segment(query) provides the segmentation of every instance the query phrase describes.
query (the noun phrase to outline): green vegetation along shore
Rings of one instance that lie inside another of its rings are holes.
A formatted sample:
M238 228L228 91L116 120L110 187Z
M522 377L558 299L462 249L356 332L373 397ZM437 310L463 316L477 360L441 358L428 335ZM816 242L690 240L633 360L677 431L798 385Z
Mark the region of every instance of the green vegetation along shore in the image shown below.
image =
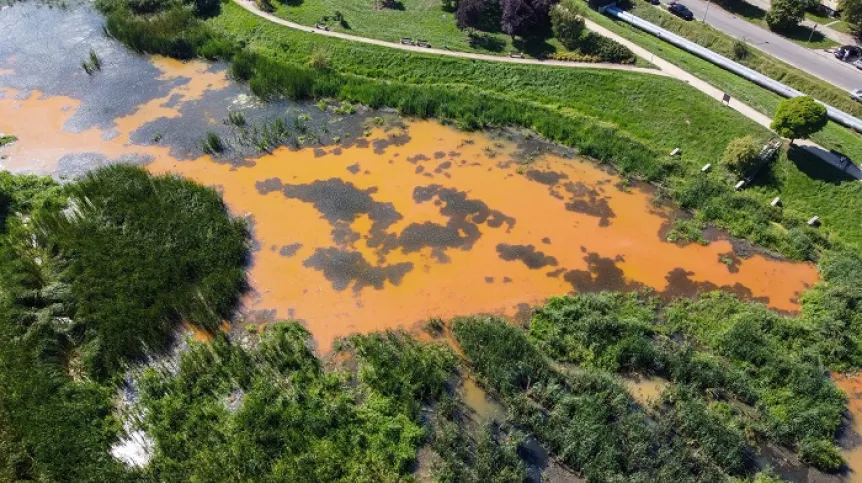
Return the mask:
M862 369L862 319L856 309L862 301L862 257L851 251L829 250L820 261L822 281L803 295L801 314L789 317L721 292L663 302L653 292L584 294L553 298L535 311L524 329L499 318L478 317L428 322L423 343L400 331L353 336L337 341L333 354L323 360L313 353L307 330L295 323L274 323L265 329L216 335L210 343L192 343L177 355L164 354L183 322L211 331L228 316L242 290L249 243L244 222L230 217L216 191L172 176L154 176L137 167L120 165L97 170L63 187L47 178L0 173L0 388L0 479L59 481L292 480L313 481L396 481L422 474L435 481L522 481L542 450L566 468L591 480L664 481L754 478L769 482L771 460L755 457L765 447L785 447L797 453L802 462L826 472L841 471L844 463L835 443L846 401L827 373ZM504 405L506 417L499 421L478 420L462 396L461 381L472 374ZM128 467L109 452L132 430L152 448L145 465ZM662 378L667 384L655 403L634 401L620 379L636 375ZM123 398L122 390L131 386L136 397Z
M283 27L256 16L231 2L220 4L218 11L200 20L189 7L165 0L154 13L137 13L123 0L103 0L101 7L107 16L107 31L137 50L185 57L230 58L233 77L247 81L254 92L263 98L317 99L331 97L375 107L394 107L407 116L437 117L469 130L495 125L525 126L556 142L575 147L583 154L614 165L624 173L660 183L660 193L697 212L701 219L729 229L734 236L743 237L796 259L816 259L824 248L837 244L862 246L850 207L837 201L854 197L855 185L844 183L831 188L837 197L820 205L815 214L809 206L793 203L783 210L771 207L764 193L781 192L783 186L766 176L763 189L734 194L732 176L718 162L730 141L749 134L762 141L769 137L768 131L676 80L628 72L518 65L422 55L316 36ZM793 173L810 156L800 149L782 153L776 165ZM822 175L801 179L793 188L805 198L821 191ZM805 220L816 214L829 221L829 229L818 232L805 226ZM711 175L701 175L700 168L710 162L716 167ZM667 154L679 147L683 156L671 158Z
M245 284L245 266L248 253L248 237L244 222L230 218L217 192L172 176L153 177L141 168L121 165L100 169L63 188L49 179L0 173L0 322L0 444L0 475L12 472L17 478L78 481L113 480L122 467L106 452L120 429L111 413L112 399L127 362L165 350L182 322L211 331L231 315Z
M231 60L231 73L263 98L336 99L377 107L392 106L405 115L440 118L469 130L495 125L521 125L658 185L657 194L696 212L696 223L712 222L793 258L818 260L822 281L802 295L802 313L791 317L720 292L664 302L651 292L583 294L554 298L535 310L523 328L496 317L472 317L428 323L431 342L400 332L355 335L339 341L326 359L314 354L308 331L295 322L273 323L266 329L215 335L211 343L191 343L179 355L166 354L184 323L211 333L232 315L244 289L250 244L245 221L231 217L217 191L174 176L155 176L133 165L102 168L62 187L48 178L0 173L0 480L79 481L398 481L420 476L437 481L524 481L540 455L591 481L775 481L767 449L786 448L798 455L802 465L835 474L845 467L836 443L847 401L828 374L862 369L862 256L862 231L852 218L862 210L860 189L795 149L782 152L745 193L733 192L731 171L719 162L729 142L749 134L762 143L768 132L675 80L627 72L547 68L438 58L315 37L275 26L230 3L102 0L109 32L138 51ZM478 421L462 395L461 383L472 376L504 407L503 421ZM128 467L110 454L129 431L138 431L151 447L146 465ZM641 376L660 378L665 386L655 402L638 402L625 390L624 379ZM819 231L804 224L809 214L818 213L826 225ZM782 195L785 208L769 207L769 198ZM700 173L705 163L716 165L710 173ZM679 146L682 157L666 155Z

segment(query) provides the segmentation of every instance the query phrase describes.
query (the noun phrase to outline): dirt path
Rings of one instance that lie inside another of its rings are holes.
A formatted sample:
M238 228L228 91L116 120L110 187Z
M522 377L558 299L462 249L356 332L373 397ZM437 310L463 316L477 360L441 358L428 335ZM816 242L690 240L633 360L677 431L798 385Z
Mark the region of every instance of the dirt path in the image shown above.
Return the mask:
M283 26L319 35L357 42L424 54L440 55L486 61L577 68L617 70L669 76L682 81L713 98L721 101L725 93L660 57L655 56L645 49L586 18L586 26L590 30L612 39L628 48L638 56L654 65L658 69L649 69L626 65L599 63L585 63L515 58L407 45L336 32L317 29L292 22L259 10L252 0L233 0L239 5L255 15ZM732 99L727 105L748 118L769 129L772 119L740 101ZM802 147L823 160L838 168L843 169L839 159L827 150L808 140L797 140L795 144Z

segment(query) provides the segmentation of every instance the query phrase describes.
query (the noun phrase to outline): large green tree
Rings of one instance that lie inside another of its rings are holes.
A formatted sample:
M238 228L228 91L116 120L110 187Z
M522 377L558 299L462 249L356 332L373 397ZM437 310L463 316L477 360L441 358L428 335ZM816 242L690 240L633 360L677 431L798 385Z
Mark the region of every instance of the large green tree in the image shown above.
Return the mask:
M804 0L773 0L771 4L771 8L766 16L766 20L771 30L788 30L797 26L804 17L806 6Z
M850 25L856 35L858 36L862 30L862 0L841 0L840 5L842 21L843 20Z
M790 139L792 146L794 139L804 139L824 128L828 121L826 107L816 102L813 98L806 96L801 96L794 98L786 99L780 102L770 127L781 136Z

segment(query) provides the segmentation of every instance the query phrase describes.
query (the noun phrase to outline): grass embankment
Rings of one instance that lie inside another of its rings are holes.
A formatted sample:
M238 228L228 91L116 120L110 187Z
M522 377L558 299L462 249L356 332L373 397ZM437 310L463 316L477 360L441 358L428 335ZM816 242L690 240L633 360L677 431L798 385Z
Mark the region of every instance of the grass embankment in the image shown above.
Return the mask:
M734 39L710 26L701 22L687 22L643 2L637 2L631 11L634 14L723 55L774 79L793 87L820 100L857 116L862 116L862 105L851 99L847 92L779 60L750 46L744 56L738 59L734 54Z
M591 19L726 92L735 98L769 116L773 115L782 97L751 82L623 22L617 22L596 12L589 11L585 14ZM796 69L750 47L747 56L741 62L751 68L856 116L862 116L862 106L850 99L847 92ZM633 8L633 13L730 58L733 58L733 39L707 25L697 22L686 22L652 7L639 3ZM812 139L825 148L839 150L856 160L862 160L862 136L831 121L824 130L816 134Z
M396 42L405 37L426 40L434 47L494 54L507 53L523 47L514 45L511 38L499 30L488 32L477 31L473 36L458 28L454 13L443 10L441 0L402 0L394 3L393 8L375 8L374 2L359 0L324 0L317 2L272 2L276 9L275 15L304 25L313 26L319 22L328 26L333 30L377 39ZM552 52L565 49L553 38L542 41L545 49ZM323 17L334 17L336 12L343 14L344 24L334 20L323 21Z
M117 479L121 467L106 453L120 428L110 413L124 363L165 348L181 321L211 330L230 315L244 285L244 269L248 250L245 224L230 217L216 191L172 176L153 177L138 167L116 166L95 171L79 181L61 188L49 179L0 173L0 219L3 223L0 238L0 369L0 472L13 472L19 479L84 481Z
M664 181L675 194L695 184L699 167L708 162L715 163L730 140L743 134L756 133L765 138L767 131L676 81L621 72L582 71L466 61L392 52L380 48L318 38L279 27L254 16L233 5L226 5L221 16L209 21L216 30L238 38L261 56L293 65L302 65L316 49L326 48L332 71L359 75L361 79L383 79L386 92L368 96L365 88L343 88L336 95L373 105L393 105L414 114L411 104L401 107L398 92L408 86L423 86L418 94L427 105L429 96L439 104L456 103L461 107L469 106L449 93L463 86L474 86L470 93L485 93L514 108L529 100L529 106L544 107L559 106L556 111L540 111L540 120L512 112L496 118L497 103L483 113L482 124L514 123L531 127L554 140L580 148L586 154L612 162L625 171ZM778 249L791 256L800 257L800 251L789 247L798 240L804 220L813 215L827 212L845 240L856 244L862 240L855 231L851 207L835 201L828 206L818 206L816 211L799 203L792 203L783 215L765 208L770 200L757 193L734 195L729 190L730 183L720 174L708 220L716 220L738 236L749 237L766 246ZM642 142L650 152L649 159L633 160L630 152L591 150L592 132L586 130L575 136L558 132L562 123L570 124L576 113L587 114L593 123L610 122L617 128L607 134L620 137L618 147L629 136ZM800 193L812 196L820 192L819 182L802 178L791 196ZM852 138L840 147L852 156L856 145L862 157L862 149L847 130L832 125L837 134ZM442 105L419 113L460 119L461 113L448 114L445 109L456 110L454 105ZM678 146L683 150L683 158L673 160L672 170L664 154ZM849 183L834 187L840 198L850 198L855 192ZM771 222L782 222L789 228L798 227L790 238L783 229L774 231ZM788 165L786 155L782 155L778 165ZM739 78L718 68L734 82ZM749 82L746 88L766 92ZM702 208L701 203L691 203L689 207ZM809 248L803 258L813 256ZM770 100L778 103L778 95Z
M517 125L527 127L600 161L612 163L623 172L662 183L662 191L687 207L701 210L703 221L713 221L735 234L796 258L816 258L824 237L803 226L811 211L775 210L755 194L732 192L733 179L717 162L730 140L750 133L765 140L769 131L676 80L629 72L563 68L484 62L411 53L328 38L286 28L260 18L232 3L223 4L219 14L205 21L196 20L186 8L169 3L166 12L135 16L121 0L102 5L108 16L108 31L139 50L182 56L190 54L231 59L233 77L248 81L252 91L264 98L285 97L300 99L333 97L374 107L394 107L407 116L438 117L470 130L492 125ZM700 166L712 162L717 172L709 176L710 189L704 192ZM834 218L846 222L853 217L837 204ZM684 155L671 159L667 153L679 146ZM173 17L182 16L186 21L174 24ZM855 245L861 240L843 239ZM199 40L190 42L191 33Z

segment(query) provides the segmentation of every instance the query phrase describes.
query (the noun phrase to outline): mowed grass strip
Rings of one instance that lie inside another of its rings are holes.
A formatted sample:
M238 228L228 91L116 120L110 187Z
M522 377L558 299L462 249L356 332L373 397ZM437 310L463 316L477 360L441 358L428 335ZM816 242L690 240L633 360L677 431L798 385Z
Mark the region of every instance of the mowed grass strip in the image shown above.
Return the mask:
M328 51L331 69L339 73L419 86L448 86L473 92L487 92L508 103L530 102L561 112L575 112L616 126L660 153L668 153L678 146L684 151L683 161L693 167L717 160L731 139L748 134L767 136L767 130L732 110L721 107L719 102L674 79L632 72L591 69L572 69L499 63L417 54L316 36L283 27L255 16L235 4L226 4L220 16L208 21L214 28L247 45L252 50L274 59L304 66L315 49Z
M594 11L586 11L587 17L653 53L678 66L695 76L728 93L734 98L769 116L773 115L782 97L741 77L623 22L617 22ZM862 106L849 98L849 94L842 90L750 48L748 59L744 63L749 67L776 79L856 116L862 116ZM732 57L732 39L706 25L687 23L648 5L640 5L634 8L633 13L726 56ZM862 135L831 121L824 130L812 136L812 140L828 149L835 149L843 152L858 163L862 161Z

